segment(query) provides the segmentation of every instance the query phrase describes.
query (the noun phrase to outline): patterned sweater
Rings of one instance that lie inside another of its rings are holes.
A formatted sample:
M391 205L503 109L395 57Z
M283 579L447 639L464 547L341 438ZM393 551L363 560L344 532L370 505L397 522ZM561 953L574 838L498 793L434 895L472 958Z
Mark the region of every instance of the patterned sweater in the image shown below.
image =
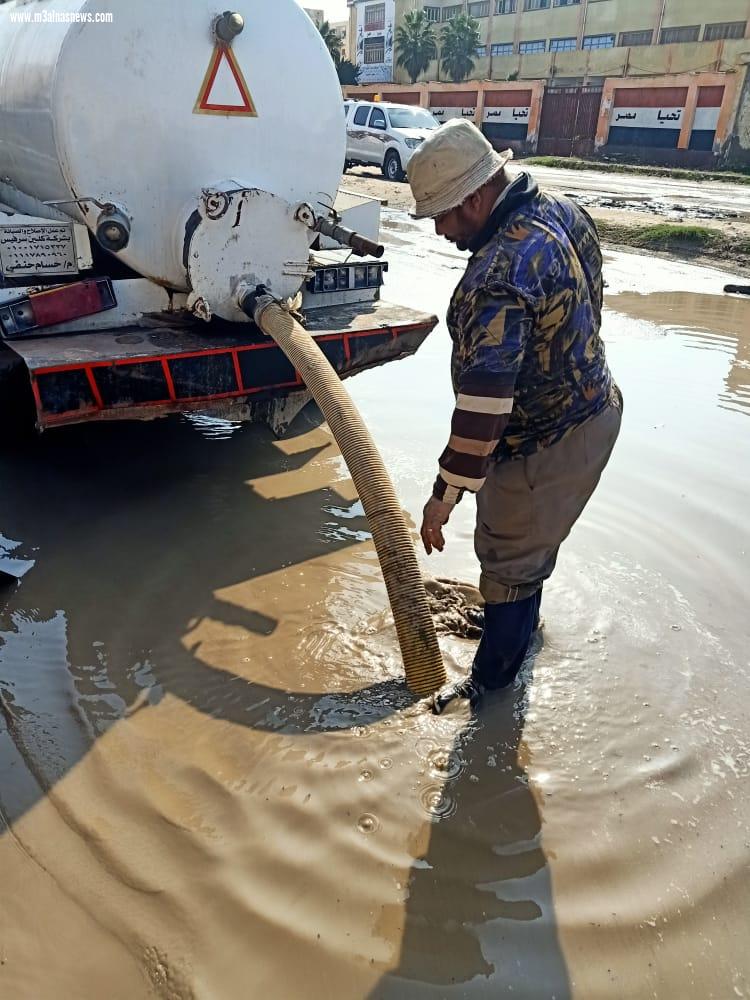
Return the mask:
M477 492L484 484L490 460L508 460L533 453L559 441L617 397L600 336L602 297L602 259L596 228L586 212L569 199L542 193L528 174L522 173L505 191L483 231L471 244L472 257L450 303L447 320L453 344L452 373L456 402L448 445L441 456L433 496L450 504L458 503L465 490Z

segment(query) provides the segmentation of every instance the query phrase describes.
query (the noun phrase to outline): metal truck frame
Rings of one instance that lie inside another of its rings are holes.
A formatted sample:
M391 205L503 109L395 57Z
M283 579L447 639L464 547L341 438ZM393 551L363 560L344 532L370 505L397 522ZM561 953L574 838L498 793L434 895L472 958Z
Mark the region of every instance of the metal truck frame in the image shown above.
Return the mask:
M30 215L23 215L0 203L0 412L7 424L33 421L40 431L83 422L120 419L146 420L176 412L197 411L241 421L265 421L280 434L310 399L300 377L277 346L252 324L199 319L187 309L187 293L176 292L132 273L93 240L88 230L51 206L30 200ZM375 258L355 261L332 240L320 237L313 249L298 308L320 348L342 378L415 353L438 320L434 316L384 302L379 298L388 264ZM335 206L336 218L378 239L379 202L340 191Z

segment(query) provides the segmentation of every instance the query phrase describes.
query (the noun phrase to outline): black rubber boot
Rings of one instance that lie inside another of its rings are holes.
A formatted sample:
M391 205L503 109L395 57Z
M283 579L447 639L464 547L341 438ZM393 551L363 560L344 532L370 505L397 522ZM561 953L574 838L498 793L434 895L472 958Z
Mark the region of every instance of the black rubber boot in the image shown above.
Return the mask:
M434 714L439 715L453 701L459 698L468 699L472 710L478 707L484 694L484 689L471 675L463 680L448 686L435 693L432 698L431 707Z
M512 683L520 669L527 652L532 635L538 626L541 590L532 596L521 601L498 604L486 604L485 609L485 625L481 641L474 660L472 675L477 683L488 690L500 689Z
M484 611L484 629L469 677L444 688L433 696L431 705L434 713L439 714L453 701L459 698L468 699L473 710L477 708L487 690L497 690L509 686L515 679L524 661L532 636L542 625L539 615L541 588L537 593L522 601L499 604L486 604Z

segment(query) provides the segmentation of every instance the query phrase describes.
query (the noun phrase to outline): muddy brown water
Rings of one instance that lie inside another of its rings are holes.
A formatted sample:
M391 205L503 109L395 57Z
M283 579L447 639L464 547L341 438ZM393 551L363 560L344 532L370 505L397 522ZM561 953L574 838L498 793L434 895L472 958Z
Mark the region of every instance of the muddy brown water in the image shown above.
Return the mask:
M605 331L611 363L626 397L624 431L601 487L568 542L545 596L546 638L514 690L490 700L473 721L464 708L434 720L405 695L395 637L366 523L328 430L305 420L281 443L263 429L185 418L137 426L77 428L48 435L33 447L0 451L0 546L36 563L17 590L0 594L0 871L0 996L16 999L268 998L727 998L748 996L748 518L750 450L750 303L719 293L729 274L623 254L609 256ZM451 412L447 335L441 326L415 358L349 382L415 523L431 483ZM388 216L391 297L442 313L463 262L404 217ZM470 500L451 519L446 553L423 561L432 574L476 581ZM451 672L468 668L472 643L442 638Z

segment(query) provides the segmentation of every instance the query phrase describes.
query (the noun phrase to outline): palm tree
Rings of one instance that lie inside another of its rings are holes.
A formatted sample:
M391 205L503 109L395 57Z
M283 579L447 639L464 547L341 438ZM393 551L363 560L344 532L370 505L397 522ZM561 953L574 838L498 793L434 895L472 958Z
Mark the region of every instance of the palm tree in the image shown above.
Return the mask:
M352 85L357 85L361 70L359 66L346 59L341 59L336 67L340 84L343 86Z
M325 19L318 27L319 32L335 64L338 65L342 58L341 49L341 40L335 29Z
M404 14L404 24L397 27L396 36L397 66L405 68L411 80L412 85L416 83L418 77L427 70L430 61L437 57L437 50L433 26L422 9Z
M441 58L442 68L453 82L460 82L468 77L474 69L474 57L476 50L480 43L480 34L478 21L466 15L461 14L452 19L445 27L442 35Z

